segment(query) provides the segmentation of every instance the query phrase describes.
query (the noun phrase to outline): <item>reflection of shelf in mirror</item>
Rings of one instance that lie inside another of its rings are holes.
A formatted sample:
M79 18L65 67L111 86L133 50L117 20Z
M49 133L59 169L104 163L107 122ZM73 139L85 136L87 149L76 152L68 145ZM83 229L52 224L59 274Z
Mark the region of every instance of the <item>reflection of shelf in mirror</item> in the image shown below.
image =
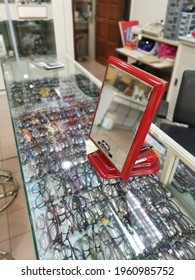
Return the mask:
M125 96L121 96L121 94L119 94L115 93L115 95L113 99L113 101L119 103L123 105L128 106L132 108L136 109L140 111L144 111L146 106L146 104L136 100L130 97Z

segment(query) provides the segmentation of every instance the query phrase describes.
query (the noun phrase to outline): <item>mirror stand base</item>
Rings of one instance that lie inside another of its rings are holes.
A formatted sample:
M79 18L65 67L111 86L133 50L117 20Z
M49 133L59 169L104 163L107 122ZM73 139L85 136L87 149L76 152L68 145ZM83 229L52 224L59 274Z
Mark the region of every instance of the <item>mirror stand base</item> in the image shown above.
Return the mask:
M158 158L154 151L151 149L148 150L143 152L138 155L138 162L140 159L152 157L153 159L152 161L146 162L141 160L141 162L137 164L135 164L130 173L128 176L123 176L122 172L118 171L116 168L100 150L98 150L87 155L89 160L96 170L101 177L107 179L115 179L120 178L126 181L128 181L129 177L138 176L145 176L157 173L159 171L160 167L160 163Z
M107 158L100 150L95 151L95 152L88 154L88 158L96 170L102 178L109 179L120 178L121 176L121 174L116 168Z

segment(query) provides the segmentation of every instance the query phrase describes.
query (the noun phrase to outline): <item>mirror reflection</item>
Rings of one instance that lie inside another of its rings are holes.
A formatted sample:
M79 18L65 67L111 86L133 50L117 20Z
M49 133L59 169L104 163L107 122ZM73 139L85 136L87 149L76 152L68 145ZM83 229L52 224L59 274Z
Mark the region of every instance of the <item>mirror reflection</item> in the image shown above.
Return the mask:
M109 64L103 86L102 87L101 96L92 128L90 136L100 149L112 162L119 171L122 171L123 167L139 126L142 117L148 102L151 93L153 89L151 85L146 83L134 76L120 69L114 65Z

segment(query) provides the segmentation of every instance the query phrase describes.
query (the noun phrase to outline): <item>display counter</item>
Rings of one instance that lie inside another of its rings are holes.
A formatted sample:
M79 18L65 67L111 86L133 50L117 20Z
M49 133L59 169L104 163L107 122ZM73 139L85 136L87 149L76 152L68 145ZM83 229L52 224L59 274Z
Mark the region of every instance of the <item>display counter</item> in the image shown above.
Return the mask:
M91 123L93 119L101 83L77 63L66 56L59 60L64 64L63 68L48 70L40 68L40 59L13 61L3 61L2 65L20 165L26 197L34 244L37 259L105 259L110 260L121 259L195 259L194 226L193 220L195 211L194 203L195 161L193 157L153 125L147 136L146 141L152 144L160 159L162 169L155 175L135 177L129 178L128 182L116 179L108 180L102 179L94 169L88 160L87 154L89 141L88 137ZM181 193L190 195L190 202L184 198L179 200L170 187L176 192L182 189ZM53 62L52 58L42 58L41 62Z

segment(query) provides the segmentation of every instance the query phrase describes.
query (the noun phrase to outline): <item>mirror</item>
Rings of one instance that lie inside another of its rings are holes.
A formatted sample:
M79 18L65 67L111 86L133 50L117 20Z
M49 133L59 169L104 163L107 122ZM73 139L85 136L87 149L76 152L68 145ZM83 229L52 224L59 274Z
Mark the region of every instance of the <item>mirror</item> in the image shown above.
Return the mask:
M133 140L149 99L151 93L153 89L153 87L134 76L120 69L114 65L109 64L101 94L101 98L98 107L91 132L91 136L101 150L103 150L119 171L121 172L132 144Z
M96 112L90 134L90 138L98 148L100 157L95 156L95 159L100 161L104 159L107 166L107 170L112 169L121 177L128 178L141 148L148 130L159 104L166 87L166 82L155 77L133 66L111 56L108 61L107 68ZM93 154L88 157L93 162ZM96 162L96 170L98 164Z

